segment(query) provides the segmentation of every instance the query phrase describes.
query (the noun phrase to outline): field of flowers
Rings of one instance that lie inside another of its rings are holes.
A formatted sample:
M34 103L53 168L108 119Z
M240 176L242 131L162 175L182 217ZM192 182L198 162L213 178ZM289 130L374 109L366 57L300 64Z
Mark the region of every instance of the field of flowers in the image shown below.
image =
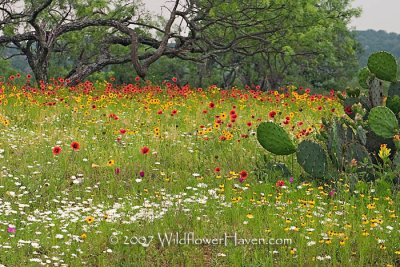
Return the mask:
M400 266L399 195L370 183L359 181L354 192L350 192L347 179L330 177L320 180L306 178L292 157L279 157L269 154L258 144L255 134L259 122L270 121L280 123L292 136L294 140L313 139L321 128L321 117L343 116L343 110L333 93L326 96L312 94L309 89L289 87L263 93L258 88L222 90L214 86L205 89L177 86L174 79L159 86L139 81L135 84L115 85L107 82L85 83L67 89L61 79L39 88L31 88L9 80L0 84L0 264L11 266L268 266L276 265L303 266L325 265L342 266ZM285 162L292 174L285 175L266 166L278 161Z

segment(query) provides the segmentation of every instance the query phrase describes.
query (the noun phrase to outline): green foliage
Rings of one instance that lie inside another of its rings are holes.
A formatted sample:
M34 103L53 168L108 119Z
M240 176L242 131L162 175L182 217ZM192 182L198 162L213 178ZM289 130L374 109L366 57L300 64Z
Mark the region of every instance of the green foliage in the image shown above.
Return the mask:
M296 154L298 162L307 173L316 178L321 178L325 176L327 169L327 158L325 152L322 147L318 144L312 141L304 140L299 144L298 149Z
M369 81L371 74L371 73L368 68L369 67L364 67L359 71L358 78L359 83L362 88L367 89L369 88Z
M279 155L287 155L292 154L297 151L288 134L283 128L276 124L271 122L263 122L258 126L257 131L257 138L262 147L268 151L274 154Z
M384 51L374 53L369 57L368 62L368 67L369 69L378 79L386 81L394 81L396 80L397 72L397 63L395 57L389 53Z
M380 136L384 138L390 138L394 136L397 132L398 130L398 123L397 119L395 115L389 108L385 107L376 107L372 109L371 110L368 117L368 122L370 127L373 132Z
M400 96L400 81L396 81L396 82L391 83L388 90L388 96L392 97L393 96Z
M372 30L367 30L365 31L355 31L354 34L355 37L360 44L361 48L358 58L360 66L366 66L368 59L369 55L375 52L380 51L387 51L391 53L398 59L400 58L400 34L393 33L389 33L382 30L378 31Z

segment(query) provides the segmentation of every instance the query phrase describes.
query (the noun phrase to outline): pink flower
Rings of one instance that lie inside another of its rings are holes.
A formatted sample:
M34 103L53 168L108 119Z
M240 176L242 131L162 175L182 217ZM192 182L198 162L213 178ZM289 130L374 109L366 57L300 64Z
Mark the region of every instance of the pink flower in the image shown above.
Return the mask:
M139 173L140 178L141 177L144 177L145 174L143 170L142 169Z
M10 233L16 233L16 228L14 227L8 227L7 232Z

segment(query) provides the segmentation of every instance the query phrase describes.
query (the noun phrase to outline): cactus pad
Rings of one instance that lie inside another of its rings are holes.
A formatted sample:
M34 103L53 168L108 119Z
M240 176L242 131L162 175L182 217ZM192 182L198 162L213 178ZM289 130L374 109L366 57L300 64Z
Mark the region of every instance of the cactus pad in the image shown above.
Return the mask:
M366 148L362 145L356 142L352 142L354 143L350 143L345 149L345 156L347 163L350 163L352 159L358 160L356 161L358 162L365 162L363 161L367 160L367 162L371 164L372 162L368 152Z
M398 95L394 95L396 96L388 97L386 103L386 107L393 111L393 113L398 114L399 114L400 110L400 96Z
M262 147L268 151L274 154L279 155L287 155L292 154L296 152L296 148L289 136L283 128L276 124L271 122L263 122L258 126L257 131L257 138Z
M386 81L394 81L396 80L397 70L397 63L395 57L391 54L387 52L383 51L379 52L377 52L372 54L369 58L368 61L368 67L369 69L378 79Z
M372 109L371 110L368 117L368 122L370 127L373 132L382 137L386 138L390 138L394 136L397 132L398 128L398 123L397 119L395 115L389 108L385 107L376 107Z
M297 152L297 161L307 173L314 177L318 178L322 178L325 174L327 170L327 158L325 152L320 145L312 141L304 140L299 144Z

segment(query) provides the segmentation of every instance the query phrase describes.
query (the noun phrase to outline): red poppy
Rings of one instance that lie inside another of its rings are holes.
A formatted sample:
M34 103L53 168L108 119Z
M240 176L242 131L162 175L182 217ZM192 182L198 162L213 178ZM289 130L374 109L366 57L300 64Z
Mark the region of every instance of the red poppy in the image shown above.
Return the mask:
M80 148L80 144L77 142L75 141L71 143L71 147L74 151L78 151Z
M216 167L215 170L215 172L219 173L221 171L220 167Z
M150 150L149 148L145 146L146 147L141 148L141 153L144 154L148 154Z
M279 180L276 182L276 186L279 187L281 187L285 185L284 181L283 180Z
M55 147L53 147L52 152L55 156L56 155L60 154L62 150L61 147L57 146Z
M126 129L121 128L120 131L120 132L122 135L126 133Z

